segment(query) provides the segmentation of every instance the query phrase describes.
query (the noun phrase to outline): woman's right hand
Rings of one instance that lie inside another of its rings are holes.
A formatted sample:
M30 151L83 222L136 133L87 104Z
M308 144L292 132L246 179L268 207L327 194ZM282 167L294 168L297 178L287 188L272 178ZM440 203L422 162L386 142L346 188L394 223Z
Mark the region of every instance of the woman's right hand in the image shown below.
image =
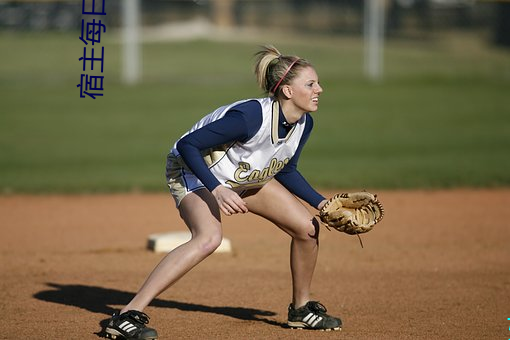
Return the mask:
M248 211L247 205L237 193L232 190L221 185L212 190L213 197L215 197L220 209L225 215L229 216L233 214L242 213L247 213Z

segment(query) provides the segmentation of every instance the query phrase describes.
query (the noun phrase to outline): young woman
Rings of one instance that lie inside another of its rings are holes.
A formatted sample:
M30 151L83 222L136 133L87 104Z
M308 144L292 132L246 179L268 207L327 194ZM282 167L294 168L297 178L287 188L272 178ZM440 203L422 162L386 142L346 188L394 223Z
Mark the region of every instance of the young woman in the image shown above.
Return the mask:
M315 208L320 209L326 201L324 197L314 190L297 169L298 159L313 127L313 121L310 113L317 110L322 90L316 71L308 61L299 57L282 55L274 46L266 46L256 54L255 72L259 86L269 95L264 98L243 100L221 107L204 117L177 141L169 153L167 161L167 174L168 186L183 220L191 231L192 239L166 255L151 273L134 298L117 314L112 317L105 331L110 337L120 335L130 339L157 339L157 331L146 326L149 318L143 311L155 297L171 286L191 269L216 250L222 239L221 213L227 216L234 214L251 212L266 218L290 236L291 244L292 301L288 308L288 323L289 327L328 330L338 330L341 326L340 319L329 316L324 306L316 301L310 301L310 288L318 253L319 222L296 197L300 198Z

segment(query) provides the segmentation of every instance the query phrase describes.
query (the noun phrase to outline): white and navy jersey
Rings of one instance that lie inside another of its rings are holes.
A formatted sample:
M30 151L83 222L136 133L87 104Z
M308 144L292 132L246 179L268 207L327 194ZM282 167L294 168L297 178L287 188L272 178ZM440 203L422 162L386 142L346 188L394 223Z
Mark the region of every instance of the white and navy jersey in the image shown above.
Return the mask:
M200 120L174 144L170 153L183 163L183 171L192 172L210 191L220 184L235 189L244 189L261 187L271 179L275 177L292 192L315 207L324 198L316 192L297 171L297 160L312 127L312 120L309 114L303 115L299 121L293 124L287 124L277 102L272 97L239 101L219 108Z

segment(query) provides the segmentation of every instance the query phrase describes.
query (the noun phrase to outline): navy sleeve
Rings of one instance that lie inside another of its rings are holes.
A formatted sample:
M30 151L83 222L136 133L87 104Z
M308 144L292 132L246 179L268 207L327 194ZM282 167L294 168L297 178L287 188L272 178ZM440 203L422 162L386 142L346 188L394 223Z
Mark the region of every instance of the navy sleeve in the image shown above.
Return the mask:
M297 169L297 163L303 148L310 135L313 125L313 121L311 115L307 114L305 129L295 154L289 162L275 177L278 181L292 193L312 206L316 208L325 198L316 191L306 180Z
M204 126L183 137L177 144L177 149L186 164L190 169L205 186L210 191L217 187L220 183L210 171L201 154L201 151L219 145L246 141L253 137L259 129L262 123L262 108L258 101L252 100L240 104L231 109L220 119Z

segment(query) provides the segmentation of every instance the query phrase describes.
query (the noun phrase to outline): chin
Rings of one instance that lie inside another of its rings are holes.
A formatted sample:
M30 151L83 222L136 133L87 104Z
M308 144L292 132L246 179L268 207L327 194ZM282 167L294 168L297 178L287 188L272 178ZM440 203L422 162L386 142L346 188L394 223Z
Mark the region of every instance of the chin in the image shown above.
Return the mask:
M309 112L314 112L318 110L318 105L316 105L311 107L310 107L308 111Z

